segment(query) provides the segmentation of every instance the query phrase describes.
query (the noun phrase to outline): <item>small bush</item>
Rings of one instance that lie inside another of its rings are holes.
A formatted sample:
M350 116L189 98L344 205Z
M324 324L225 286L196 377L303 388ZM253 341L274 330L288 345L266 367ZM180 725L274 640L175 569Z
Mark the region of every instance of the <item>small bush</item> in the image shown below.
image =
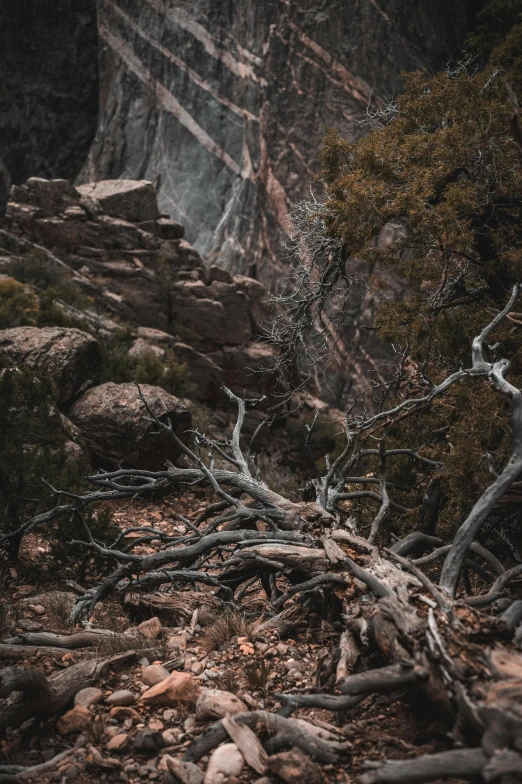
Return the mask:
M178 363L175 359L173 353L169 351L166 352L165 358L161 359L151 352L145 353L136 363L135 379L138 383L155 385L161 387L171 394L181 397L191 396L195 390L195 385L191 382L188 367L185 363Z
M83 475L85 466L71 458L66 449L68 438L61 425L60 417L55 405L56 391L52 378L42 370L37 374L26 368L6 368L0 371L0 532L12 535L3 545L11 559L17 559L22 535L14 534L25 520L54 506L57 500L44 479L53 486L71 492L82 492L87 488ZM69 546L71 539L85 537L83 522L75 515L73 519L60 518L46 529L52 559L58 564L80 552ZM105 513L97 516L92 511L84 518L100 538L110 524L110 517Z
M32 326L37 324L40 310L38 298L23 285L12 278L8 278L0 280L0 329L4 329L21 326Z

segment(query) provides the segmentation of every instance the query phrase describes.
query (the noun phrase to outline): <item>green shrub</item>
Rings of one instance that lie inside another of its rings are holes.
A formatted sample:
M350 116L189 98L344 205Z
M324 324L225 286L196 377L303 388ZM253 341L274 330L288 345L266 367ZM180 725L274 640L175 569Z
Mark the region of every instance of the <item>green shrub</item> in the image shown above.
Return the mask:
M38 298L23 285L11 278L0 279L0 329L22 326L31 326L36 324L38 320L40 311Z
M88 488L83 476L86 465L71 456L66 447L68 438L61 425L60 416L55 404L56 391L52 378L45 372L36 373L26 368L4 368L0 373L0 532L5 535L15 533L26 520L55 506L57 499L44 480L54 487L71 492L82 492ZM51 556L61 562L75 553L66 544L74 537L86 538L81 519L63 517L41 530L50 545ZM17 559L23 535L18 533L3 541L2 546L10 559ZM100 536L107 528L110 521L105 514L98 519L94 512L85 518Z

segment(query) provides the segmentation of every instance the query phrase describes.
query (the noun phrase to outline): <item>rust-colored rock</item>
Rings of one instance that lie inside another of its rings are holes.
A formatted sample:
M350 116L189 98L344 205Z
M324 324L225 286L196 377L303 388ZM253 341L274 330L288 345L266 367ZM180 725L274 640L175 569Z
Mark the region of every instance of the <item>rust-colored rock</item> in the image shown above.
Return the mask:
M137 628L141 634L149 639L157 639L161 635L162 631L162 625L158 617L155 616L139 624Z
M155 428L147 419L147 412L134 384L116 384L109 382L88 390L71 408L68 415L81 431L94 458L102 464L156 470L163 467L167 459L174 460L180 451L168 433L163 432L158 435L150 435ZM163 421L170 420L175 433L181 438L190 426L191 414L183 403L160 388L143 384L140 390L154 414Z
M196 704L201 692L201 688L192 675L182 672L173 672L169 677L146 691L141 696L141 702L147 705L155 706L160 705L171 706L181 702Z
M322 772L318 765L315 763L297 747L293 747L291 750L270 756L267 762L270 771L274 773L287 784L317 784L322 784L324 777Z
M57 723L57 728L60 734L65 735L78 732L82 732L88 729L91 725L93 719L93 715L91 711L83 705L78 704L62 716Z

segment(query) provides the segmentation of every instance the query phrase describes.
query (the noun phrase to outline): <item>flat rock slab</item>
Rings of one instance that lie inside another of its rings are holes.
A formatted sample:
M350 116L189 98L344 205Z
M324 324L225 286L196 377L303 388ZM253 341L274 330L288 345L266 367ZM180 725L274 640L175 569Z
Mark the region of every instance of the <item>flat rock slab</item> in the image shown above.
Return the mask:
M149 221L158 218L160 214L157 202L157 195L152 183L144 180L137 180L120 179L116 180L105 180L95 183L90 183L78 186L77 191L82 195L96 200L105 214L133 222Z

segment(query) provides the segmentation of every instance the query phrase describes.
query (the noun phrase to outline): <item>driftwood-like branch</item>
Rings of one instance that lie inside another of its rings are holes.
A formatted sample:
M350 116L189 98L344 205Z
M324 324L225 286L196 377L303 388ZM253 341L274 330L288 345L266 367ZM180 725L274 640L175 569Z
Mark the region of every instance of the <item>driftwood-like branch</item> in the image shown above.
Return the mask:
M487 758L482 750L479 748L448 751L430 755L423 755L411 760L388 760L380 766L358 777L358 784L420 784L445 778L470 778L480 774L487 762Z
M4 640L4 644L16 646L53 646L57 648L71 650L98 645L103 638L115 636L115 632L108 630L98 629L93 629L68 635L62 635L49 632L37 632L23 633Z
M509 362L503 359L494 363L487 363L483 357L483 345L493 330L511 311L519 295L520 286L516 285L506 306L474 340L472 346L473 368L468 372L475 375L486 375L491 384L502 392L510 403L512 411L513 437L513 449L509 461L497 478L484 492L475 504L467 518L458 530L451 548L444 562L440 580L441 587L451 596L455 594L460 573L464 559L479 529L495 506L522 471L522 393L506 380L505 376L509 368Z
M398 664L350 675L343 679L338 684L339 690L346 695L361 695L373 693L383 693L402 689L413 685L428 676L423 670L419 670L413 666L406 666Z
M290 746L296 746L304 752L319 761L329 763L337 762L340 753L346 752L350 748L350 744L328 741L321 738L303 727L284 717L264 711L259 710L247 713L235 714L234 721L247 726L257 733L268 733L284 737L286 743ZM220 720L205 730L189 747L185 753L184 760L188 762L198 762L203 756L222 743L227 740L228 734Z
M23 784L23 782L37 781L41 780L41 776L54 769L58 764L71 757L77 752L77 748L71 748L60 753L45 762L33 766L27 767L8 765L0 765L0 784Z

